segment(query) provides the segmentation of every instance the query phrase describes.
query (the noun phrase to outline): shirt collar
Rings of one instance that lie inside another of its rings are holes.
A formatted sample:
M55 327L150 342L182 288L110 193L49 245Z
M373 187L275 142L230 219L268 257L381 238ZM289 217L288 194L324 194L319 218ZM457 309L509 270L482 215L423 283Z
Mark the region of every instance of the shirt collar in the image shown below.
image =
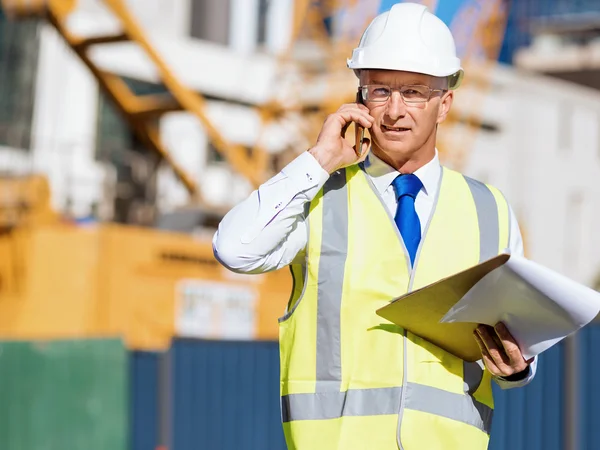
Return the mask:
M370 153L365 163L365 169L371 178L380 195L386 191L393 181L400 173L372 153ZM436 148L434 157L427 163L415 171L414 173L423 184L422 192L426 195L435 195L439 185L439 180L441 172L441 166Z

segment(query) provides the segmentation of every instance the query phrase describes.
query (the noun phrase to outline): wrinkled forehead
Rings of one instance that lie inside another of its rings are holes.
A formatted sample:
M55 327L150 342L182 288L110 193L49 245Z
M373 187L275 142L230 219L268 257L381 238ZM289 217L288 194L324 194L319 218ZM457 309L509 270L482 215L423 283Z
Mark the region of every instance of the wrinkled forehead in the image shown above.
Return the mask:
M370 69L364 69L360 71L360 85L371 84L384 84L392 86L408 85L410 84L425 85L433 88L442 89L447 89L447 77L436 77L429 75L420 73L390 70Z

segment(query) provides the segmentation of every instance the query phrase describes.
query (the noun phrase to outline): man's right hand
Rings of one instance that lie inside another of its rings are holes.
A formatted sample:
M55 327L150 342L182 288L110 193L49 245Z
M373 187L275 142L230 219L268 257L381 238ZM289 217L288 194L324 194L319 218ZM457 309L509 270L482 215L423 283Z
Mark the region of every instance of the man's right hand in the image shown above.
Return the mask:
M366 129L371 127L374 122L374 118L369 113L369 109L364 105L357 103L343 104L337 111L327 117L320 132L315 145L309 151L326 171L330 174L342 168L364 161L367 155L370 144L370 140L365 138L362 145L363 147L359 157L350 142L345 139L346 132L351 123L356 122Z

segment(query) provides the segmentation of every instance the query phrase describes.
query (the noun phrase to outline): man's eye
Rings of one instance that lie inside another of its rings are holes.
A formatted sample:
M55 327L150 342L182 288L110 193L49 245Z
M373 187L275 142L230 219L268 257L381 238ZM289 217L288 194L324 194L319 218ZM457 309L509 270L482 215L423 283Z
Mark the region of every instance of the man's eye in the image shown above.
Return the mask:
M387 95L389 94L389 90L385 88L377 88L373 90L373 94L378 95Z

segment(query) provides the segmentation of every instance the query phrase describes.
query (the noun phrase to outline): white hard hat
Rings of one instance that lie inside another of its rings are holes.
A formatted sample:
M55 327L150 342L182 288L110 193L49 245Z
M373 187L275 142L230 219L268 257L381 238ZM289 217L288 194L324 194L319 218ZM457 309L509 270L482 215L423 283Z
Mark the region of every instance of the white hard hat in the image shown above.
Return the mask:
M382 69L415 72L440 77L449 77L449 89L457 89L463 76L460 60L456 54L455 43L451 32L444 22L428 11L427 6L411 3L396 3L390 10L375 17L363 34L358 47L353 50L352 58L347 60L347 66L358 75L360 69Z

